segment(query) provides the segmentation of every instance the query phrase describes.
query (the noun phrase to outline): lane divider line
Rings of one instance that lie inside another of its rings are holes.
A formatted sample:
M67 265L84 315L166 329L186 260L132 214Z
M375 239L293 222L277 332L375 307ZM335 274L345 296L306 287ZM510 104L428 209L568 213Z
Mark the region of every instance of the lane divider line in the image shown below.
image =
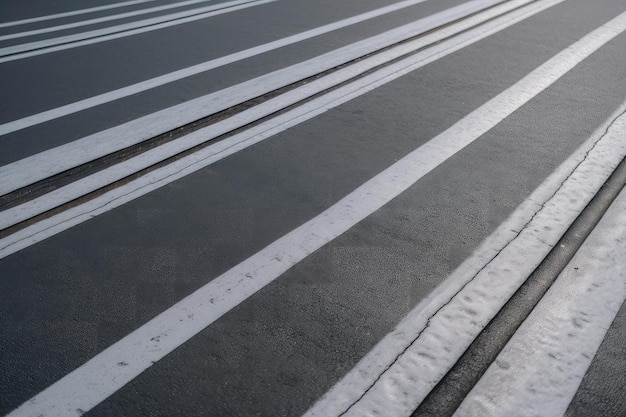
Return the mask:
M0 240L0 259L88 219L99 213L109 210L148 192L200 169L314 117L396 79L418 68L474 43L490 35L559 3L565 0L544 0L491 21L460 36L437 44L422 54L418 54L375 72L238 134L220 141L164 167L151 172L142 177L92 200L20 230ZM121 175L136 172L140 169L206 140L206 136L228 132L239 125L227 120L222 132L217 132L209 127L194 132L176 141L171 142L137 156L113 167L87 177L59 189L49 195L51 202L42 198L0 213L0 219L5 225L34 212L40 212L75 195L80 195L95 189L100 185L114 182ZM258 108L249 110L257 113ZM65 158L72 156L68 151ZM252 114L260 117L264 114Z
M443 31L396 47L382 54L357 62L351 66L309 83L222 121L152 149L118 164L104 169L44 195L3 211L0 215L0 231L71 201L149 167L175 155L280 111L286 107L293 105L318 93L355 77L382 64L436 42L452 32L461 30L478 19L488 19L495 10L482 16L477 16L471 21L459 23L459 27L450 27ZM409 61L392 66L385 72L378 73L378 77L392 74L410 65L414 70L418 61L422 66L428 63L435 57L441 58L441 52L450 53L454 47L462 47L467 39L474 39L471 33L459 38L453 39L412 57ZM56 158L48 156L49 160L56 164L60 160L68 160L73 155L84 157L84 151L69 150L70 146L64 147L64 153ZM6 171L8 181L15 185L16 171L14 165L0 169L0 175ZM43 168L39 166L37 170L29 169L28 173L39 172ZM352 88L361 85L357 80ZM480 28L481 33L488 28Z
M427 299L408 314L395 329L386 336L339 382L306 413L304 417L323 416L409 416L461 356L477 336L547 255L609 177L626 155L626 143L623 139L626 132L626 101L559 169L544 182L537 191L541 194L555 193L546 200L533 194L524 204L535 205L535 210L523 209L521 215L526 219L522 226L507 224L495 234L494 240L505 239L504 235L509 235L509 241L503 246L487 244L450 276L432 299ZM532 94L545 83L551 84L563 74L611 40L626 30L626 11L576 42L499 96L503 105L507 97L515 100L525 92ZM479 264L478 259L490 259L484 264ZM517 210L513 220L521 214ZM490 108L497 113L498 106Z
M479 2L474 1L417 21L403 27L373 37L274 72L140 118L0 167L0 196L59 173L142 142L163 133L242 103L251 99L317 74L406 39L477 10L494 1L488 0ZM525 4L529 0L515 0L411 42L409 47L400 45L393 50L410 52L414 48L422 48L468 29L500 14ZM349 68L365 68L364 64L356 63ZM388 50L378 57L392 56ZM371 63L380 58L371 58L366 61ZM324 87L311 93L317 93L328 87Z
M456 362L479 334L549 253L626 155L626 144L623 140L626 105L618 111L622 116L613 122L619 126L617 135L603 136L604 130L597 130L592 141L588 141L577 155L579 163L565 180L552 189L554 195L544 202L532 200L527 203L536 203L535 210L525 214L528 222L520 227L516 225L503 231L512 237L500 250L492 250L493 257L473 275L459 268L450 278L445 288L452 295L425 306L418 306L389 334L339 383L328 392L305 416L363 416L378 415L382 417L410 416L417 407Z
M90 8L71 11L42 16L0 23L0 28L10 27L15 26L62 18L91 13L129 6L155 1L156 0L133 0L131 1L123 2Z
M626 297L626 219L626 189L621 192L571 261L476 385L470 392L455 413L455 417L517 416L528 417L540 415L563 416L575 395L585 374ZM626 126L622 126L622 135L626 130Z
M96 30L49 39L0 48L0 63L8 62L40 55L84 46L139 34L187 23L264 4L270 3L279 0L235 0L188 11L157 17Z
M189 0L180 2L143 9L112 15L75 22L49 27L4 35L0 35L0 41L2 41L47 33L64 30L116 20L172 9L200 3L206 3L214 0ZM163 16L161 17L165 18L168 16Z
M325 25L277 40L240 51L172 72L98 95L8 122L0 125L0 135L4 135L97 106L142 92L211 70L268 52L359 23L421 3L428 0L406 0L398 3ZM361 50L356 43L340 49L347 55L342 62L334 63L333 67L346 62L359 56L354 54ZM374 46L379 44L376 37L368 38L374 44L365 52L361 53L361 55L375 51ZM258 87L250 94L255 94L252 98L268 92L268 90L257 91ZM310 70L302 74L302 78L313 75ZM321 59L325 54L315 59ZM333 68L326 65L326 69Z
M87 411L111 395L155 363L319 248L331 241L383 206L453 155L470 144L530 100L611 39L626 30L626 12L583 38L551 59L517 83L486 103L444 132L406 156L364 184L319 215L285 235L249 258L213 280L108 348L13 411L9 416L34 415L74 415L78 409ZM557 212L571 203L553 205ZM611 149L613 157L618 153ZM582 188L576 184L577 192ZM551 232L557 235L563 231Z

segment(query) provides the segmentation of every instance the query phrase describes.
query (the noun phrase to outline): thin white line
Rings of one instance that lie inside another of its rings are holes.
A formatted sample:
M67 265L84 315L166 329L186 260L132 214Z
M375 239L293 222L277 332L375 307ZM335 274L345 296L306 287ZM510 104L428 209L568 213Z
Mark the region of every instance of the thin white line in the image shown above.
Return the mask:
M571 261L476 385L455 412L454 417L503 417L560 416L564 415L612 322L626 297L626 221L624 215L626 211L626 188L619 195ZM626 126L622 126L622 136L626 131Z
M214 0L190 0L186 1L144 9L112 15L76 22L55 26L0 36L0 41L35 35L69 29L84 26L110 21L156 12L182 7L199 3L206 3ZM166 18L169 16L160 16Z
M273 2L278 0L235 0L233 1L188 11L180 12L163 17L163 16L86 32L40 41L0 48L0 63L8 62L58 51L65 50L125 37L191 22L264 4Z
M216 68L242 60L314 37L358 23L411 6L428 0L407 0L381 8L297 34L208 61L118 89L82 100L13 121L0 125L0 135L4 135L99 105L132 95Z
M472 342L552 249L563 234L601 187L626 154L626 144L618 135L603 137L605 129L598 129L590 139L533 193L515 213L482 245L478 252L461 265L446 281L437 293L419 305L335 386L306 413L305 417L362 416L398 417L410 415L466 350ZM619 114L623 124L625 104L602 127L607 128ZM623 127L618 134L625 134Z
M25 19L16 21L4 22L0 23L0 28L8 27L32 23L43 21L56 19L91 13L139 4L154 1L156 0L134 0L132 1L118 3L73 11Z
M440 43L416 55L371 74L258 126L224 140L153 173L133 183L140 189L167 178L172 181L237 152L291 127L376 88L409 72L465 47L564 0L553 0L533 4L512 14L495 19L481 27L469 31L460 36ZM133 158L120 164L87 177L47 195L53 201L47 201L45 196L30 203L3 212L3 226L20 217L20 211L41 211L69 198L76 197L119 179L120 175L127 175L205 141L239 126L239 117L206 128ZM109 193L109 201L83 205L19 231L0 240L0 258L73 225L81 215L101 208L100 204L113 208L123 203L117 198L128 194L128 187L121 187L121 194ZM251 121L285 106L285 97L281 96L247 111ZM299 88L308 96L316 91L316 84L325 82L321 80L310 84L311 91L306 93L307 86ZM482 16L475 16L474 19L487 18L498 11L492 10ZM422 42L429 45L434 39L422 38ZM297 97L287 103L297 99L298 90L286 95ZM460 22L460 29L466 24L472 26L472 22ZM458 28L450 27L443 30L455 32ZM505 10L507 5L499 6Z
M570 70L572 67L619 33L619 29L607 24L556 56L516 84L458 122L452 127L411 153L364 184L324 212L271 244L259 252L207 284L136 330L16 409L10 416L41 414L46 415L74 415L77 409L89 410L162 358L306 257L347 230L397 196L433 169L486 132Z
M492 0L481 0L450 9L417 21L410 24L322 55L303 62L190 101L177 105L69 143L0 167L0 196L71 168L135 144L206 116L231 107L252 98L300 80L392 44L480 9ZM528 0L517 0L512 2L508 2L485 13L471 18L418 40L417 45L426 46L430 42L436 42L479 23L488 18L528 2Z

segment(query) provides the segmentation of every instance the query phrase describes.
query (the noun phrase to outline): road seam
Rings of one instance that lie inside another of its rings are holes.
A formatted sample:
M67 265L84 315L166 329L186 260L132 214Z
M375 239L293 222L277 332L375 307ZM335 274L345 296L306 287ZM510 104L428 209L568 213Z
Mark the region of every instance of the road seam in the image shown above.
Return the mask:
M481 246L467 261L463 262L432 296L419 304L340 381L306 413L305 417L358 416L409 416L426 396L439 382L487 324L540 264L626 155L626 145L613 137L607 139L607 131L620 119L620 132L626 132L626 101L623 105L510 216ZM483 310L480 318L464 311L468 302L464 297L483 300ZM459 332L445 345L445 334L455 330ZM568 208L552 218L544 219L561 206ZM454 302L456 309L444 316L442 311ZM440 357L419 356L426 352L443 352ZM424 338L434 319L438 320L436 328ZM565 186L572 189L574 183L581 183L579 189L563 191ZM487 290L498 295L494 300L487 299ZM520 262L515 269L508 266L506 262ZM486 287L484 293L476 289L479 285ZM550 231L540 229L545 225L552 227ZM579 179L588 174L587 183ZM467 328L458 327L462 321ZM603 164L597 164L597 160L603 160ZM571 203L570 196L577 200ZM528 213L532 206L537 208Z
M478 417L501 416L531 417L541 415L558 417L565 413L615 316L626 298L626 245L626 225L623 214L626 210L626 190L623 188L596 226L544 296L502 350L483 376L469 393L455 413L455 417Z
M313 81L231 117L149 150L113 166L109 167L20 205L4 210L0 219L0 228L4 237L0 241L0 247L6 247L7 238L31 226L29 222L19 226L17 231L7 229L28 219L40 222L47 220L34 217L88 194L97 197L102 193L94 191L138 173L146 175L163 170L163 163L176 156L175 169L166 178L196 165L197 169L230 155L368 92L395 79L469 45L558 3L563 0L554 0L535 4L528 9L517 9L513 17L507 15L501 16L484 25L423 50L419 47L430 45L434 40L429 36L398 46L392 58L418 48L418 52L403 60L384 67L376 72L362 76L347 84L334 89L335 84L345 82L376 65L387 60L383 57L374 57L361 61L321 79ZM20 181L20 171L27 175L38 175L46 170L41 163L36 171L29 167L33 162L20 165L20 170L14 163L0 168L0 184L5 177L6 187ZM47 162L55 164L60 160L71 158L68 151L57 158L47 152ZM244 132L238 133L237 129L257 121ZM177 155L187 151L192 153L179 160ZM458 30L450 27L441 31L445 34ZM318 97L323 88L332 88L329 92ZM157 170L147 169L157 164ZM199 150L194 147L208 145ZM193 161L185 166L185 160ZM441 36L440 31L432 36ZM215 144L210 141L220 138ZM288 108L300 104L298 108ZM227 136L234 131L235 136ZM76 152L81 157L84 152ZM57 148L64 150L68 146Z
M77 409L89 410L125 385L164 357L318 249L342 234L409 188L420 179L510 115L565 74L572 68L611 39L626 29L626 12L592 32L457 123L447 130L409 154L364 184L316 217L288 233L249 258L208 283L97 355L16 409L10 416L37 414L48 415L74 415ZM601 177L602 170L612 170L609 161L621 152L626 154L626 144L619 143L611 148L604 165L595 167L601 172L590 177L586 188L578 187L586 193L578 197L583 208L598 182L606 179ZM562 214L568 219L554 218L554 223L567 229L567 220L579 213L570 211ZM549 238L562 235L563 231L541 232ZM480 261L480 255L465 262L466 266ZM443 285L441 291L448 291L450 287ZM435 298L429 297L427 301L436 303ZM525 202L522 207L537 203ZM510 235L511 230L504 230L506 236ZM333 413L325 413L323 417L330 417ZM441 292L433 291L434 296L439 296Z

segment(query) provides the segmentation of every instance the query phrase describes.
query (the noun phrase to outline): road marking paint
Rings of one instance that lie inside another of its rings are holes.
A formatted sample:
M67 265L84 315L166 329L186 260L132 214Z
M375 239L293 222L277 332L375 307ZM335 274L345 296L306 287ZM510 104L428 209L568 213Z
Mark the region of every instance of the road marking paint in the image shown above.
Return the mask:
M471 21L463 22L452 28L397 46L381 55L374 56L358 62L351 66L309 83L227 119L146 152L117 165L105 169L27 202L4 211L0 217L0 230L4 229L52 209L119 180L186 150L270 115L328 88L344 82L381 64L434 43L450 34L471 26L478 19L486 20L498 11L493 10L484 16L476 17ZM474 33L469 33L419 53L407 61L402 62L362 82L357 82L343 91L353 91L361 86L370 84L373 79L379 79L410 66L415 69L418 63L422 66L441 56L443 50L446 54L466 45L467 40L477 41ZM89 150L69 151L70 143L59 156L50 156L48 151L47 160L53 163L69 159L73 154L82 159ZM19 171L12 165L0 168L0 176L6 172L6 181L15 186L15 178ZM41 171L43 164L37 164L38 170L22 168L28 174ZM109 148L114 140L99 140ZM483 37L489 27L482 27L479 31ZM88 149L92 152L98 148L90 145ZM224 96L232 99L236 95L228 94ZM515 7L515 2L504 7Z
M133 0L131 1L117 3L101 6L85 9L78 10L31 18L24 19L15 21L3 22L0 23L0 28L15 26L43 21L56 19L97 12L102 11L139 4L155 1L156 0Z
M89 410L122 387L149 367L309 255L349 229L407 189L425 175L486 132L553 83L586 57L626 29L626 12L563 51L518 82L433 139L409 154L364 184L316 217L290 232L249 258L213 280L105 350L13 411L9 416L40 414L45 415L74 415L77 409ZM590 169L607 170L620 145L622 153L626 153L625 144L618 142L602 160L601 165L590 155L586 159L591 165ZM589 175L571 182L577 196L583 200L579 193L587 191L589 200L595 191L585 187L587 181L597 185L599 175ZM567 195L566 203L548 205L551 225L564 224L562 209L570 204L571 195ZM530 230L527 234L534 240L538 234L548 239L564 232L563 231ZM152 177L152 187L158 187L172 179ZM133 199L132 187L113 192L127 192L119 198ZM87 217L99 214L95 211L82 215ZM535 247L535 243L522 248Z
M174 8L178 8L190 5L209 2L214 0L189 0L186 1L170 4L132 11L119 14L106 16L82 21L75 22L49 27L22 32L9 34L0 36L0 41L42 34L84 26L132 17L144 14L152 13L167 10Z
M528 417L541 415L550 416L560 416L564 415L612 322L626 298L626 219L626 189L619 195L571 261L483 376L467 396L454 415L456 417L472 417L507 416Z
M476 10L492 2L468 2L470 3L425 18L404 26L277 71L137 119L132 121L0 167L0 196L90 161L128 147L206 116L229 108L250 99L316 74L405 39ZM528 0L517 0L500 6L412 42L410 46L421 47L439 41L528 2ZM0 130L17 129L40 122L37 115L6 125L0 126ZM432 51L448 50L437 45ZM458 39L471 39L469 35L463 35ZM80 103L77 108L72 108L71 112L80 110ZM358 64L350 67L357 68L364 65ZM106 99L113 100L116 93ZM540 3L537 10L547 3ZM48 113L51 118L59 116ZM380 56L389 56L389 52Z
M204 72L267 52L327 33L421 3L428 0L406 0L401 2L358 15L261 45L166 74L128 86L62 106L0 125L0 136L13 132L78 112L87 109L148 90ZM348 50L343 50L349 56L342 61L346 62L357 57ZM264 89L262 92L253 91L255 95L250 98L266 93ZM326 69L333 68L326 65ZM369 51L375 51L370 48Z
M264 4L270 3L279 0L235 0L232 1L196 9L124 24L101 29L44 40L0 48L0 63L8 62L49 53L93 44L134 35L183 24Z
M483 329L541 262L608 178L626 154L626 144L623 140L626 118L623 114L626 109L626 102L617 113L621 115L617 132L609 137L602 137L605 130L598 129L591 140L586 142L576 155L565 163L571 170L560 169L560 174L551 176L537 191L548 199L538 199L536 193L524 203L528 208L515 212L513 218L488 239L477 254L461 265L446 281L436 294L419 305L339 382L306 413L305 417L322 416L371 416L390 417L409 416L456 362Z

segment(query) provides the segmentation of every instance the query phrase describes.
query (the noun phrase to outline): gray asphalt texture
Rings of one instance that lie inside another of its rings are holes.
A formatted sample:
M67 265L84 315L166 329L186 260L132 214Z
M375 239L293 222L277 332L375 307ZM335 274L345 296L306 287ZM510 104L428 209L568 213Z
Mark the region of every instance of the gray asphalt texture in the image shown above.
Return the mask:
M0 104L0 123L4 123L146 80L160 75L292 35L393 3L392 0L375 0L344 2L337 8L333 0L284 0L177 26L78 48L0 64L0 89L5 97ZM3 151L0 155L0 166L9 163L157 111L308 59L459 4L461 0L445 0L423 3L412 7L222 67L151 90L2 136Z
M626 342L626 302L620 309L583 379L575 396L569 406L564 417L609 417L626 416Z
M0 311L0 414L5 414L179 300L315 215L515 82L560 51L623 10L622 1L606 0L600 6L580 0L569 0L560 5L204 169L0 261L0 291L4 298ZM223 415L296 415L305 411L477 247L509 214L620 105L625 95L626 37L621 35L492 130L440 166L393 201L274 281L89 412L89 416Z

